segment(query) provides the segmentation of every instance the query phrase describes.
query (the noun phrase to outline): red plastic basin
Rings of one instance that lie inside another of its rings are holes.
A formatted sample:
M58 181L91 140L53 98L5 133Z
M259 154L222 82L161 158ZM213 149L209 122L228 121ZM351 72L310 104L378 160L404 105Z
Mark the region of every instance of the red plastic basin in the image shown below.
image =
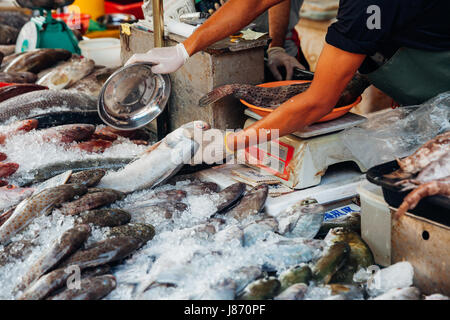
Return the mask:
M109 1L105 1L104 3L105 9L105 14L118 13L123 13L130 14L134 15L137 19L144 19L144 17L142 9L143 2L137 2L129 4L121 4Z

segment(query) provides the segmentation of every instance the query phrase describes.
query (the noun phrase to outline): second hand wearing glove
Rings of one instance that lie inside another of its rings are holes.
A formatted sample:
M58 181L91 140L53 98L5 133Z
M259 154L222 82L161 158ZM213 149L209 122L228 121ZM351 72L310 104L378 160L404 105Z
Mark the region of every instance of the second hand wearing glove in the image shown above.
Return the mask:
M140 54L134 54L125 64L125 66L136 63L140 62L144 62L151 63L155 64L151 69L153 73L165 74L171 73L176 71L184 65L190 56L181 42L175 46L159 48L154 48L150 50L146 53Z
M291 80L293 75L293 70L295 66L301 69L305 69L305 67L299 63L296 58L287 54L284 48L280 47L272 47L267 50L268 60L268 66L275 78L279 81L283 80L283 79L278 69L278 67L284 66L286 70L286 80Z
M231 150L227 144L227 138L233 132L228 132L224 130L216 129L213 128L206 131L195 140L202 146L197 152L197 154L193 157L197 160L201 159L201 163L202 162L209 164L214 164L212 163L220 164L225 162L235 156L235 152Z

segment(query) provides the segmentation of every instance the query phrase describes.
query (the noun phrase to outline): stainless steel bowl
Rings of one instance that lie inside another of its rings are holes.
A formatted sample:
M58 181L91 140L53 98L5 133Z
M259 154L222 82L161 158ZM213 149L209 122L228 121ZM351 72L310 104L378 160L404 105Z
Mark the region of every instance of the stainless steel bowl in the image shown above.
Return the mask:
M69 5L70 5L76 0L16 0L18 4L22 7L26 8L35 9L41 8L48 9L55 9Z
M169 75L155 74L151 71L151 64L145 63L138 63L121 68L112 74L106 81L101 90L98 102L98 109L99 115L106 124L117 129L128 130L140 128L146 125L156 118L165 109L171 90Z
M138 21L134 15L128 14L118 13L114 13L112 14L107 14L97 18L97 22L103 25L109 29L118 29L122 23L134 23Z

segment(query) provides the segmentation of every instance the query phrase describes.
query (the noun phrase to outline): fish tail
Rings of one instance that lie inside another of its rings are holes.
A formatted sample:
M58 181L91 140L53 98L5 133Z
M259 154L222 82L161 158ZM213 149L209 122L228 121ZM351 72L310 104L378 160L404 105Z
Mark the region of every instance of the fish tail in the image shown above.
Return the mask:
M200 107L204 107L210 104L218 101L226 96L234 94L239 87L239 85L232 84L230 85L226 85L218 87L202 97L199 101L199 105Z

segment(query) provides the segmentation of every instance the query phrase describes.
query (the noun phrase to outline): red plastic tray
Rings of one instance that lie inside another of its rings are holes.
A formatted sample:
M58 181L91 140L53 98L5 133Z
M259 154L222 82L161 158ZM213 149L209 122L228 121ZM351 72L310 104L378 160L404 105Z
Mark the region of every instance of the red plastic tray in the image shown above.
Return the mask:
M104 3L105 11L106 14L115 13L125 13L134 15L137 19L144 19L142 8L143 2L138 2L124 5L117 3L109 1L105 1Z

